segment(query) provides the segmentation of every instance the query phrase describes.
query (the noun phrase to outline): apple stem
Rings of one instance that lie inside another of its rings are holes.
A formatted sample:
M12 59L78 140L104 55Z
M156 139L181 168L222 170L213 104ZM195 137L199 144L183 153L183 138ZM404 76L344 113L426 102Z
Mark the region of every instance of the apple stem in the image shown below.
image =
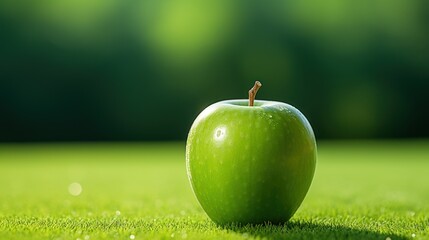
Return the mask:
M255 82L254 86L250 89L248 93L249 93L249 106L254 106L254 102L257 92L262 85L259 81L255 81Z

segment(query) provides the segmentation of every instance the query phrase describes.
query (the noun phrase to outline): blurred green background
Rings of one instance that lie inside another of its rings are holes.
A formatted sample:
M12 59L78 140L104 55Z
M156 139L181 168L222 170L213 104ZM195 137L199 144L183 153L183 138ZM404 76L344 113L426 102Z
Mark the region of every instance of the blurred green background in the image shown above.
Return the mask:
M429 2L424 0L406 1L393 0L349 1L334 0L320 1L209 1L173 0L159 1L81 0L48 0L28 1L2 0L0 6L0 141L7 142L19 141L166 140L184 140L192 122L198 113L211 103L224 99L247 98L247 92L255 80L260 80L264 85L256 98L288 102L300 109L312 124L318 138L417 138L429 136L429 117L428 104L429 74Z

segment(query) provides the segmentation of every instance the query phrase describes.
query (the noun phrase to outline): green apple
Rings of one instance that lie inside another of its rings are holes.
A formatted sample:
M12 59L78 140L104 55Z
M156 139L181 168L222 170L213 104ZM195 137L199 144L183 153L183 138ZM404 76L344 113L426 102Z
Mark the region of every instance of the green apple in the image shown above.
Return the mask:
M282 102L253 100L260 83L249 91L249 100L230 100L218 102L208 107L197 117L192 126L189 133L186 146L186 164L188 177L197 199L207 214L214 222L222 225L227 224L255 224L268 222L275 223L283 223L289 220L301 204L311 184L315 170L317 154L315 136L309 123L302 113L292 106Z

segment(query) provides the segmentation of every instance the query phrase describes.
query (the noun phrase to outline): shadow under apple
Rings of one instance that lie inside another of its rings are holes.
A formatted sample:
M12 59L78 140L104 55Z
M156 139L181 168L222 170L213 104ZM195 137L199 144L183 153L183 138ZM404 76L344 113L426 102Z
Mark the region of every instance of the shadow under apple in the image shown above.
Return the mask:
M245 237L250 237L268 239L341 239L377 239L382 240L389 239L407 239L406 237L394 234L382 234L371 230L361 229L356 229L344 226L335 226L311 223L292 221L284 224L274 225L269 223L265 224L240 226L238 225L228 225L222 226L222 228L242 234Z

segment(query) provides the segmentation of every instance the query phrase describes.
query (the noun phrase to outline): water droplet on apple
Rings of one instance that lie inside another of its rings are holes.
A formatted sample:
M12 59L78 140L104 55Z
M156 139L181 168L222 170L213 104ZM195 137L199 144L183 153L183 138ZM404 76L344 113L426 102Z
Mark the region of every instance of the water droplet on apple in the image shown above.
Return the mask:
M226 130L225 127L219 127L215 129L214 138L216 141L220 141L224 139L226 134Z

